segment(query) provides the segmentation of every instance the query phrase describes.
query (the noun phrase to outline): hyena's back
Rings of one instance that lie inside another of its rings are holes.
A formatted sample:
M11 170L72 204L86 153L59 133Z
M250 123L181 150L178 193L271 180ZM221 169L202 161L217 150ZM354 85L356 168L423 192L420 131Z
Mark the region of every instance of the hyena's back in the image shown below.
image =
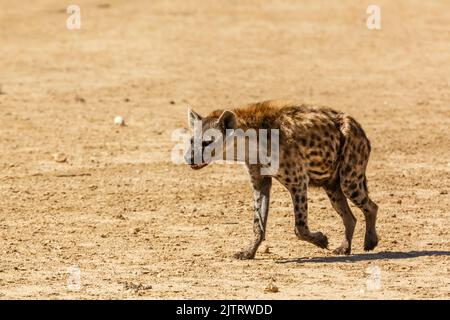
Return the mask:
M288 171L292 161L301 161L301 167L307 172L311 185L322 185L326 183L333 183L345 178L347 174L354 176L364 174L370 153L370 143L359 123L351 117L343 113L335 111L329 108L315 108L303 105L299 106L286 106L279 109L274 126L280 129L280 160L281 170ZM359 177L364 182L366 177Z

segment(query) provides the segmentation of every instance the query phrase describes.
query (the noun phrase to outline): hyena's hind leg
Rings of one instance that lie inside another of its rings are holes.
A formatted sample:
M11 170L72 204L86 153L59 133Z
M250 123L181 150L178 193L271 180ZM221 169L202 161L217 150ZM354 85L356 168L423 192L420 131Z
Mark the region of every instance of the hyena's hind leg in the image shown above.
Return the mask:
M368 194L367 181L365 173L370 153L370 143L366 137L365 133L356 121L351 120L346 124L350 127L347 133L342 155L342 161L339 173L340 179L340 184L344 195L364 213L366 224L366 228L364 246L364 250L368 251L374 249L378 243L378 238L376 230L376 222L378 209L378 205L370 199Z
M343 192L357 207L363 211L365 218L366 224L366 228L364 244L364 250L368 251L372 250L377 246L378 242L378 236L376 230L376 222L378 209L378 205L370 199L366 186L366 178L364 174L362 177L358 176L350 180L346 180L345 182L341 182Z
M344 254L349 255L351 251L352 240L356 223L356 219L351 211L346 198L342 191L339 183L334 183L329 185L323 186L328 196L333 207L342 218L345 229L345 237L341 245L332 252L338 254Z

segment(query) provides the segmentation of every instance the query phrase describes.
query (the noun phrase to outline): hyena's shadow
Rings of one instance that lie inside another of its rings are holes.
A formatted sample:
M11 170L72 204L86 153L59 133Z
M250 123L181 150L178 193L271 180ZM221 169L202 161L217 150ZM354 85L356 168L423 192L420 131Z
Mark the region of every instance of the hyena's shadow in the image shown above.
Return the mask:
M440 251L432 250L430 251L420 251L398 252L388 252L370 253L354 254L347 256L332 256L318 257L308 258L286 259L281 259L275 262L277 263L322 263L351 262L378 260L389 259L389 260L402 259L408 259L421 257L434 256L450 256L450 251Z

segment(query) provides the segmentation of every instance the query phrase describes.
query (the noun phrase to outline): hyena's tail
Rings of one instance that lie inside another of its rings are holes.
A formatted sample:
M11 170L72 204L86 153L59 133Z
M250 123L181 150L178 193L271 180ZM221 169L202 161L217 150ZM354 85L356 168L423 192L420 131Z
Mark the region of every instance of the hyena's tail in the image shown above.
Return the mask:
M342 135L340 156L341 160L341 171L340 173L341 179L352 180L358 179L364 189L368 194L367 179L365 173L371 150L371 144L360 124L352 117L341 113L339 120L339 125Z

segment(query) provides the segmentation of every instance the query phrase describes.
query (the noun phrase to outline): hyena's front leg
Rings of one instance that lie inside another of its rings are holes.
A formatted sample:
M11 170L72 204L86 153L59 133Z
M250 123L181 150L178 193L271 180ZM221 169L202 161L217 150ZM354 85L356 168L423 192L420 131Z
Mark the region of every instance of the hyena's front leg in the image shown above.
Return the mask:
M235 254L235 258L240 259L253 259L260 244L265 238L265 232L269 208L270 192L272 181L272 177L262 176L256 173L252 174L252 170L249 170L251 176L253 189L254 203L254 220L253 224L254 236L253 240L247 248Z
M287 186L291 194L294 206L295 222L295 233L299 239L307 241L321 248L328 248L328 239L323 233L319 232L311 232L308 226L308 214L307 191L307 179L305 178L302 182L297 185Z

